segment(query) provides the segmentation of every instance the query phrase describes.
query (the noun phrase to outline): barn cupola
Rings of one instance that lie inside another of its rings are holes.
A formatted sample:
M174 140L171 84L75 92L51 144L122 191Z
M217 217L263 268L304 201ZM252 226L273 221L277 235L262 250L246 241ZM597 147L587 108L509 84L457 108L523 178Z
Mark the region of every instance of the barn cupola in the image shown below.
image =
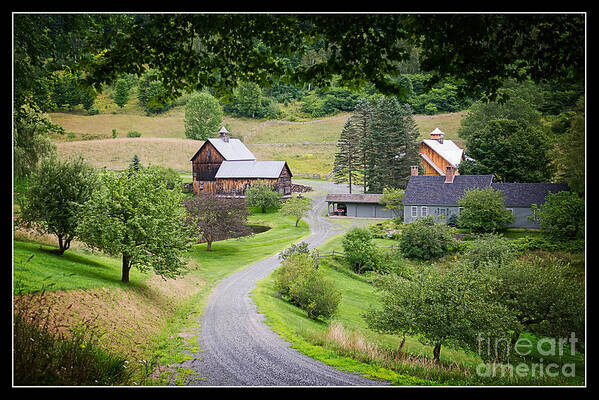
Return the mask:
M225 142L229 142L229 133L224 126L223 126L219 132L220 138L222 140Z
M443 142L444 132L442 132L439 128L435 128L430 134L430 138L433 140L437 140L438 142L442 144Z

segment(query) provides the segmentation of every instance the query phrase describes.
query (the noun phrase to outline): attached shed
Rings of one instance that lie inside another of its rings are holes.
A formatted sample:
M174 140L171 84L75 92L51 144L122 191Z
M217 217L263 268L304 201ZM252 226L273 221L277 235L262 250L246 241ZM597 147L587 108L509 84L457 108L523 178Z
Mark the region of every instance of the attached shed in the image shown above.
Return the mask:
M564 183L492 183L493 190L501 190L504 198L504 204L513 214L515 218L514 223L509 227L530 228L539 228L538 224L527 219L532 215L531 205L536 204L540 206L544 204L546 195L550 192L555 193L562 191L569 191L568 185Z
M396 216L393 211L378 203L383 194L327 194L325 201L328 203L328 216L343 216L369 218L395 218Z

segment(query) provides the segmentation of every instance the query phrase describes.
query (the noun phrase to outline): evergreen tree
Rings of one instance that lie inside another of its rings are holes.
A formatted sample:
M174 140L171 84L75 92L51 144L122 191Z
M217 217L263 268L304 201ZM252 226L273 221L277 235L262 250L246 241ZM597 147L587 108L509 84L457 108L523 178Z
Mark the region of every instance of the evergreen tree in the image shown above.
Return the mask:
M129 171L135 172L139 171L142 166L141 165L139 157L135 154L130 164L129 165Z
M128 82L124 79L118 79L115 84L113 95L114 102L121 108L128 102L129 98L129 89Z
M344 182L348 182L349 186L349 193L352 193L352 183L355 183L361 171L360 142L361 137L359 127L355 125L350 117L346 122L339 138L337 145L338 150L335 155L333 171L333 178L336 183Z
M367 180L367 191L379 193L386 187L395 188L405 188L410 174L409 166L417 163L418 151L418 144L417 139L419 134L413 119L410 106L400 104L396 98L386 98L382 97L376 102L372 119L367 132L367 137L363 140L365 157L365 173Z
M367 188L368 179L366 167L368 163L366 158L367 154L366 149L368 148L369 142L368 130L373 116L373 106L371 101L367 99L362 99L357 103L351 118L352 118L352 123L356 128L359 139L358 153L359 153L360 168L363 178L364 192Z

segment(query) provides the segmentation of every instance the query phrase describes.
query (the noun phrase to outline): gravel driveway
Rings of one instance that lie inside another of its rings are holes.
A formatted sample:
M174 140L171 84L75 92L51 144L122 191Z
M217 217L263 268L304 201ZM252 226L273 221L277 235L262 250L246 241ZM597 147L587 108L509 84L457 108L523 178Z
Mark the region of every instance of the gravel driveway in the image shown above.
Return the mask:
M222 280L209 296L201 324L202 329L199 340L200 351L182 365L198 373L188 385L193 386L367 386L385 384L364 377L335 369L298 352L271 330L264 322L264 316L257 312L257 308L249 296L256 286L256 282L264 278L279 266L278 255L274 255L239 271ZM330 182L314 181L299 181L300 184L312 186L315 190L312 199L313 208L306 220L311 228L311 235L304 240L312 247L318 246L331 236L340 233L344 228L328 223L322 215L327 206L324 200L326 193L343 193L347 191L347 185L336 185Z

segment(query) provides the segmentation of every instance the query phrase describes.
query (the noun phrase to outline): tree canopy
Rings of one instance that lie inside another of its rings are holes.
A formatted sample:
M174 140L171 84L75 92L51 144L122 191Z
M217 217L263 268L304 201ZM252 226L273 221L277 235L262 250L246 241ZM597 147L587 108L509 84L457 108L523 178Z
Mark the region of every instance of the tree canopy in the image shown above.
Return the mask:
M524 79L529 77L538 82L554 78L572 81L584 80L585 14L572 14L296 14L146 14L121 15L117 20L108 15L102 29L91 30L93 37L88 40L90 57L86 57L80 65L87 73L87 82L97 88L103 83L112 81L125 72L140 75L147 67L157 69L167 91L174 96L208 87L229 95L239 81L250 81L266 88L279 79L288 83L308 82L318 87L329 87L334 77L345 87L356 88L370 81L381 93L406 96L409 90L399 81L399 66L411 60L413 47L418 47L421 69L432 73L429 86L445 77L455 77L462 93L485 92L493 96L506 78ZM319 43L318 48L310 47L309 43Z
M81 208L80 220L76 234L89 246L100 249L112 255L122 255L122 282L129 282L129 271L134 266L142 271L153 270L156 274L169 278L179 275L185 264L184 259L191 243L192 237L182 221L186 211L182 205L182 191L169 189L159 170L141 167L138 171L131 170L120 173L103 173L102 184Z

